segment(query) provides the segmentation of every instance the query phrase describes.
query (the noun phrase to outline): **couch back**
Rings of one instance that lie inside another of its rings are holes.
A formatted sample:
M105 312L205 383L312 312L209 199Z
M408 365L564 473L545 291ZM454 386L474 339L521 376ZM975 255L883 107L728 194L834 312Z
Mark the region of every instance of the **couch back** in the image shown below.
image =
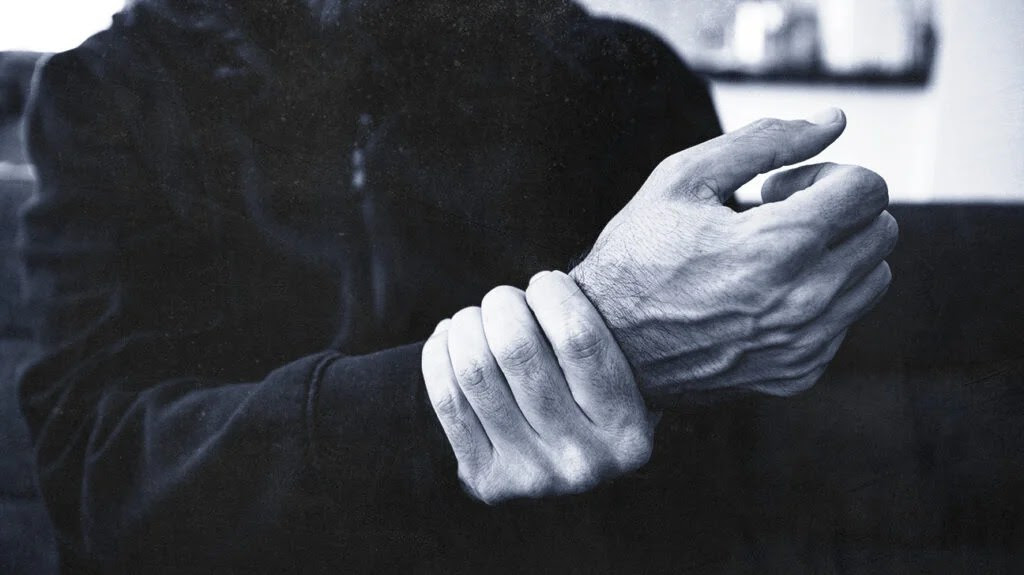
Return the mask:
M21 276L16 253L17 211L32 191L34 185L22 145L20 117L27 102L32 73L40 54L23 53L0 53L0 574L46 574L56 572L56 557L53 537L48 518L36 487L33 454L28 432L18 406L16 385L17 371L34 352L26 319L21 310Z
M0 574L44 574L56 572L56 558L53 538L46 512L36 488L33 454L28 432L18 406L16 384L16 372L32 354L33 348L24 316L21 312L21 280L15 250L17 209L32 191L33 181L25 179L0 179Z

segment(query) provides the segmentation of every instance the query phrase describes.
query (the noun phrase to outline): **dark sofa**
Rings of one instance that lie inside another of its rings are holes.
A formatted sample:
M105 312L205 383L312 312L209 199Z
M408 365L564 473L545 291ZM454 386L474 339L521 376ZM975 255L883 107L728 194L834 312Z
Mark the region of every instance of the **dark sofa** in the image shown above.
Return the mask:
M861 573L894 572L1017 572L1024 568L1024 372L1024 206L893 206L892 211L901 223L902 239L890 262L896 278L887 298L872 315L854 328L827 376L814 390L793 399L755 399L714 408L722 417L736 419L726 465L742 479L741 488L725 510L741 528L742 543L732 556L722 556L716 566L692 565L694 571ZM16 403L15 373L33 351L20 303L20 279L14 249L17 209L33 188L24 170L8 170L0 181L0 573L46 574L56 568L52 535L34 484L30 443ZM0 131L7 162L21 162L16 121L7 121Z
M18 310L20 288L13 248L15 227L13 216L18 206L31 190L31 181L9 181L0 181L0 573L23 574L47 574L54 570L53 542L46 514L35 487L32 453L27 430L21 417L16 399L15 386L17 368L33 353L27 328Z

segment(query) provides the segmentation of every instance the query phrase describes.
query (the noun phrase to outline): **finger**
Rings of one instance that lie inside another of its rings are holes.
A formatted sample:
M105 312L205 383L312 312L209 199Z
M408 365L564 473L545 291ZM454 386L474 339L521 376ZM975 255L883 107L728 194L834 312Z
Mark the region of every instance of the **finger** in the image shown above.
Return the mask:
M808 188L820 178L822 171L837 166L833 163L817 163L793 168L777 172L768 177L762 186L761 194L763 203L772 203L781 201L786 199L796 192Z
M838 295L859 283L883 261L893 250L898 239L898 224L889 212L883 211L871 224L828 251L813 273L819 278L811 281L816 285L826 285L827 293Z
M821 240L828 245L835 245L872 222L888 206L889 200L887 184L880 175L863 167L847 165L825 165L816 173L814 182L806 188L792 192L785 200L760 206L756 209L774 213L779 220L809 225L817 229Z
M485 468L492 456L492 445L483 427L459 387L449 358L447 330L451 320L444 320L424 345L421 357L421 367L429 399L460 465L467 474L472 475Z
M788 396L804 391L815 384L839 350L850 325L862 317L879 303L886 293L891 280L891 274L887 262L882 262L861 282L852 289L840 295L819 320L805 327L801 334L799 349L810 353L797 354L796 361L807 365L801 372L792 376L778 377L778 373L771 373L768 377L776 378L765 381L760 377L751 377L748 372L737 384L754 391L771 395ZM823 348L820 342L828 342Z
M878 304L887 292L892 276L888 263L883 261L876 266L866 277L847 291L841 294L823 316L823 323L831 334L839 333L861 318Z
M515 288L504 286L492 290L482 299L481 312L484 332L491 351L526 419L542 438L564 437L572 434L586 419L574 400L557 360L526 301L525 293Z
M592 422L603 427L623 428L637 423L641 419L646 420L646 409L629 365L599 313L570 277L563 273L555 271L541 276L531 283L526 292L527 301L552 347L575 401Z
M453 370L460 389L472 407L491 441L499 450L502 443L517 443L529 440L534 434L518 407L505 379L489 349L484 332L479 308L471 307L462 310L454 315L448 333L448 349Z
M705 203L725 203L738 188L758 175L814 157L834 142L845 129L846 119L841 110L829 109L809 120L793 120L763 119L735 131L670 156L657 168L643 188L667 189Z

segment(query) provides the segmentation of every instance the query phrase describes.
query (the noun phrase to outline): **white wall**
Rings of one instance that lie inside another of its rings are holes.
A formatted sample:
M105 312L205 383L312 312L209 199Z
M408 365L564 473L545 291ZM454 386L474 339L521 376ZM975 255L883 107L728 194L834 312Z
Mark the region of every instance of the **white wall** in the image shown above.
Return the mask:
M0 0L0 50L9 51L22 50L26 51L49 52L65 51L75 47L94 33L108 27L111 21L111 15L119 11L124 4L124 0Z
M946 201L1024 202L1024 0L938 0L935 10L939 47L933 82L926 88L871 88L749 84L718 82L712 88L725 129L734 129L762 116L796 118L832 104L844 108L849 118L847 133L820 159L866 165L887 178L893 199L898 202ZM582 0L591 10L638 21L658 32L676 47L686 42L679 34L691 33L681 19L692 17L671 0ZM759 181L741 190L740 199L752 200L759 196Z

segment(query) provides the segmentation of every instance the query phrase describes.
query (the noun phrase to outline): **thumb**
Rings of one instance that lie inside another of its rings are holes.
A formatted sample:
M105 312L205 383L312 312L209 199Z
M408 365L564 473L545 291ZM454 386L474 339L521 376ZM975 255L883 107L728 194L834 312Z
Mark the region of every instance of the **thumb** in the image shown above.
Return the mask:
M725 203L738 188L758 175L788 165L804 161L815 156L832 144L844 131L846 124L845 114L837 108L830 108L817 113L805 120L762 119L737 130L675 154L664 160L644 187L652 186L705 203Z

